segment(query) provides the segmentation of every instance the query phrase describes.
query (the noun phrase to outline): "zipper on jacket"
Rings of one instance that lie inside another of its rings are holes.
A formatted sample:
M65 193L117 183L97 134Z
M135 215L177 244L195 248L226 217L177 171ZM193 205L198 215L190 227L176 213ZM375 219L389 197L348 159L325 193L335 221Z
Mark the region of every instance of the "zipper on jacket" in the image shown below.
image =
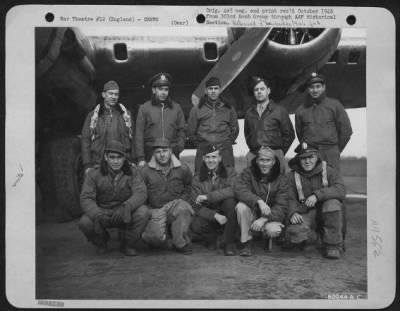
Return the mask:
M216 130L216 103L213 103L213 111L214 123L214 127Z
M162 128L162 137L165 138L164 120L164 103L161 103L161 112Z

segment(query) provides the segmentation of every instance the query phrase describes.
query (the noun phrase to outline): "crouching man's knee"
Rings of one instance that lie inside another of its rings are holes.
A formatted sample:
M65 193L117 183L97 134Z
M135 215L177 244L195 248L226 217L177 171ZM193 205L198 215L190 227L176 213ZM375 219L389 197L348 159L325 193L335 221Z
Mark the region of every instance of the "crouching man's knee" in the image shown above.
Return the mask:
M170 212L174 217L176 217L180 215L187 215L191 216L194 215L194 211L190 204L184 200L180 199L178 199L174 201L172 206Z
M151 219L152 214L150 208L145 205L142 205L133 212L132 215L133 219L141 219L139 220L147 221Z
M80 219L78 225L78 226L82 232L86 233L90 233L93 232L94 228L94 224L92 220L85 214L83 214Z
M337 212L342 210L342 202L338 201L340 200L332 199L331 199L324 201L322 204L322 213L324 213Z
M316 232L313 230L308 226L304 224L291 224L286 227L285 234L285 240L292 243L297 244L304 242L310 243L315 243L317 239Z
M238 202L235 207L236 213L239 215L244 215L250 213L250 208L245 204L241 202Z

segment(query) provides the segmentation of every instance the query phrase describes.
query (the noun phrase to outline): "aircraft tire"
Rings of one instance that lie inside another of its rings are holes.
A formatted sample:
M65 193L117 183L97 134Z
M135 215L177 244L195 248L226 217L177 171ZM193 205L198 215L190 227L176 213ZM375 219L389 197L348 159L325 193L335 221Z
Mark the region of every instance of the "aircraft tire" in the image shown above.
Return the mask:
M80 138L68 136L64 137L55 138L46 143L41 161L42 189L47 195L47 201L50 209L56 209L51 212L60 222L65 221L69 221L82 215L82 211L79 200L79 195L81 187L80 176L83 176L83 167L81 164L81 149Z

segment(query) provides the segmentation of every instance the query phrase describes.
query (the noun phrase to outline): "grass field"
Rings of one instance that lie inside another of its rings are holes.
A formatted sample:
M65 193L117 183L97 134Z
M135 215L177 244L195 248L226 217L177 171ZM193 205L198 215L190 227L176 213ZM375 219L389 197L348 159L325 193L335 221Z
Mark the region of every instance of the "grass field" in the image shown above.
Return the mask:
M347 193L358 194L366 194L367 186L367 158L360 158L346 157L341 159L341 170L344 181L347 189ZM246 160L244 156L235 158L235 164L236 170L239 174L246 166ZM187 163L194 172L194 156L182 156L180 161Z

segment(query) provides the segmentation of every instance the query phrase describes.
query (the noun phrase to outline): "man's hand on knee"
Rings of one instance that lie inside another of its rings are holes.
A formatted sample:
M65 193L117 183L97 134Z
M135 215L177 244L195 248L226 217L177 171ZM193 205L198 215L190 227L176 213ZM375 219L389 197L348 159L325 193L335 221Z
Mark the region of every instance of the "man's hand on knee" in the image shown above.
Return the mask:
M123 221L124 209L122 205L117 207L112 210L111 218L111 222L115 225L121 224Z
M267 217L271 215L271 210L269 206L268 207L267 203L262 200L258 200L257 203L258 205L262 216L266 216Z
M290 221L293 224L301 224L303 223L303 219L301 215L298 213L294 213L291 218Z
M308 208L310 208L314 207L318 200L317 196L314 194L312 195L311 195L306 199L305 204Z
M267 223L268 219L264 217L260 217L252 223L250 229L256 232L260 232L266 223Z

